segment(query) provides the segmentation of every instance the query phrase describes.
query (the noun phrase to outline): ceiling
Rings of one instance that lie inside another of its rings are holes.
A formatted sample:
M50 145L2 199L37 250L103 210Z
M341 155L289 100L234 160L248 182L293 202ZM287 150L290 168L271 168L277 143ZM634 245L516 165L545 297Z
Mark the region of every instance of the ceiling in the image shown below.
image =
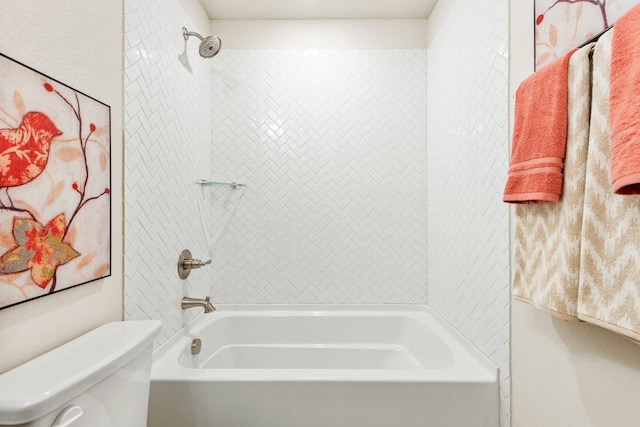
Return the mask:
M211 20L243 20L320 19L424 19L428 18L438 0L199 0Z

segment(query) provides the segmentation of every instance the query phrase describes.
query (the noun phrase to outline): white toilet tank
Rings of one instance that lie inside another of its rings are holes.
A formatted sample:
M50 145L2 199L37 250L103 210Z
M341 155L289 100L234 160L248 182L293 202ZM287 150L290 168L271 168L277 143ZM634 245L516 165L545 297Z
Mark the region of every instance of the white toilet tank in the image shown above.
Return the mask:
M146 427L153 342L160 329L160 320L111 322L16 368L0 375L0 426L45 427Z

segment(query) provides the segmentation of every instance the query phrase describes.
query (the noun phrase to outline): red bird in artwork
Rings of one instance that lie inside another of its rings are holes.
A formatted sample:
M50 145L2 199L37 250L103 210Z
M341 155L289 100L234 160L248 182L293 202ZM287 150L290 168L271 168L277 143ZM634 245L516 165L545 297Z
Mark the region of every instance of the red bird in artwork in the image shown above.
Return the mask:
M0 187L12 187L22 185L36 178L44 169L47 165L51 139L62 134L62 133L48 116L40 112L28 112L23 116L22 121L18 128L0 129Z

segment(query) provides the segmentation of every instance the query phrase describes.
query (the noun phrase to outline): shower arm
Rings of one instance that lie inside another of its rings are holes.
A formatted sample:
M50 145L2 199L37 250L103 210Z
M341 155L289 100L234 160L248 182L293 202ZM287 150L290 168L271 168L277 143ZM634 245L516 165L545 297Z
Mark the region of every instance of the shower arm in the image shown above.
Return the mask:
M204 39L201 35L196 32L192 32L187 30L186 27L182 27L183 36L186 42L190 36L195 36L201 40L202 41L204 41Z

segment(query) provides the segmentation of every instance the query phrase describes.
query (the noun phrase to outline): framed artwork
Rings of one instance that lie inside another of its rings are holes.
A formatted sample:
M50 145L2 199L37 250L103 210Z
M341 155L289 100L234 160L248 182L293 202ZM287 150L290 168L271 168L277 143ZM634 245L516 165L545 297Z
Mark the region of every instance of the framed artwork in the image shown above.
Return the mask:
M617 19L640 2L640 0L535 0L535 65L536 69L548 64L561 57L572 49L577 47L614 24Z
M8 307L111 275L111 212L110 107L105 104L0 53L0 308Z

